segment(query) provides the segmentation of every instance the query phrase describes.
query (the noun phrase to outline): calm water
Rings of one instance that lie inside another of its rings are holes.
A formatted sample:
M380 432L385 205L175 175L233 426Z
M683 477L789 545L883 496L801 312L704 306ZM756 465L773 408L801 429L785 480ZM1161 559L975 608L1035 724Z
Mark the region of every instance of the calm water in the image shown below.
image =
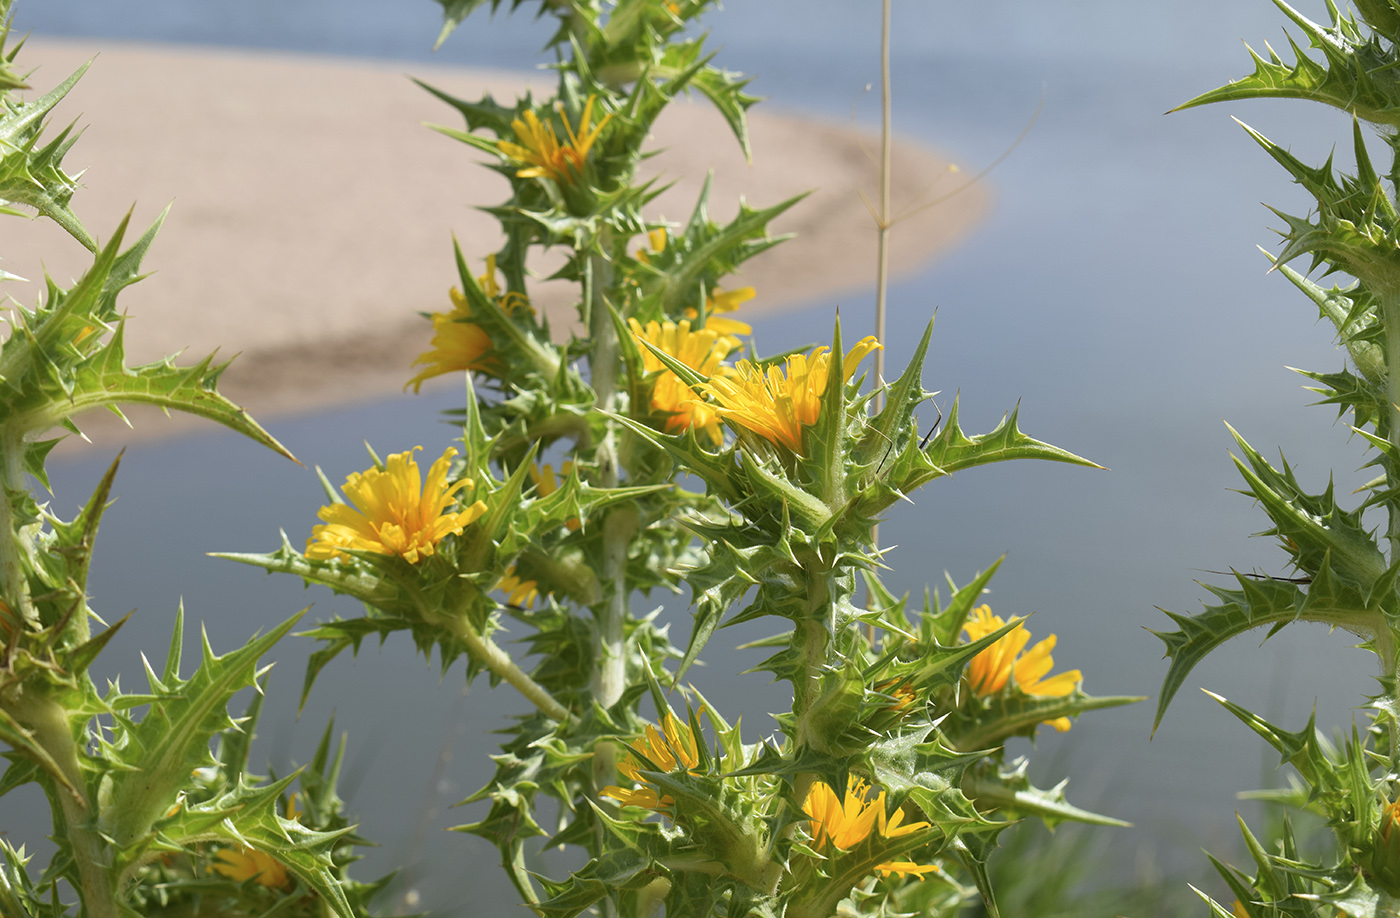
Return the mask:
M1265 0L1192 0L1167 5L1017 0L996 4L895 3L896 121L902 133L940 146L966 165L990 162L1015 139L1043 96L1045 109L1026 140L992 176L998 207L985 229L940 264L891 290L890 367L900 367L930 314L939 314L924 386L961 396L965 428L984 431L1019 400L1023 429L1109 466L1109 472L1045 465L1000 466L966 473L922 492L881 531L895 545L893 585L916 592L941 570L962 582L1006 552L990 601L1001 614L1037 612L1031 630L1059 634L1058 662L1082 669L1090 693L1154 695L1165 671L1158 642L1144 630L1168 624L1155 607L1189 611L1206 595L1192 579L1222 581L1202 570L1281 570L1281 556L1265 539L1246 539L1265 519L1237 494L1224 417L1267 454L1281 445L1307 485L1320 488L1331 468L1346 491L1360 483L1361 452L1326 410L1303 411L1310 398L1288 366L1335 370L1342 362L1308 302L1265 268L1255 244L1274 245L1273 218L1258 201L1303 214L1308 204L1228 116L1233 113L1313 161L1348 139L1346 119L1295 104L1230 105L1162 117L1171 106L1244 72L1248 59L1238 40L1280 42L1279 14ZM1200 846L1237 857L1234 792L1272 778L1272 760L1253 736L1192 687L1202 685L1293 726L1316 705L1320 724L1346 725L1370 682L1371 662L1342 635L1298 627L1263 645L1245 638L1198 669L1150 746L1151 703L1085 717L1068 735L1043 738L1038 763L1044 784L1072 774L1071 796L1138 823L1113 835L1115 879L1142 859L1201 875ZM294 705L308 646L293 640L282 649L259 747L278 770L307 759L329 715L352 736L347 794L363 816L363 833L385 845L366 861L371 871L407 862L423 872L423 902L453 914L511 914L516 906L484 842L437 831L475 815L446 809L489 776L490 729L520 705L479 683L463 696L460 667L442 678L399 639L328 668L297 725ZM219 431L128 451L90 585L96 608L113 618L140 610L104 657L110 673L139 684L138 651L161 648L177 601L206 626L215 649L232 647L309 603L312 616L356 615L354 604L203 555L204 551L273 549L279 526L304 539L322 497L311 474ZM19 30L375 57L428 61L438 6L365 0L275 2L32 0L17 12ZM878 5L872 0L769 0L735 5L710 19L724 66L756 75L754 88L780 107L838 120L874 120ZM400 399L267 424L307 465L320 464L334 481L364 466L363 439L382 451L444 442L451 432L435 420L452 396ZM472 19L435 60L512 66L540 47L541 30L526 16ZM725 711L744 709L756 735L785 698L760 677L729 677L759 658L718 652L696 681ZM850 325L869 320L868 294L755 321L756 335L770 349L827 338L836 305ZM109 447L55 469L56 509L70 516L114 452ZM8 803L6 820L32 821L34 800ZM683 643L689 616L675 603L673 637Z

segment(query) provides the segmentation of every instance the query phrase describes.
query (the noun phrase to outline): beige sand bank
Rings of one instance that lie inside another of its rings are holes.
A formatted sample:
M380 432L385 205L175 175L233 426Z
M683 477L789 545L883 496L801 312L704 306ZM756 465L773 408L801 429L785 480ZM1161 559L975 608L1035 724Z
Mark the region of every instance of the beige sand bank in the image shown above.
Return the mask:
M458 114L412 83L409 74L456 96L512 98L528 86L521 75L479 70L196 48L34 37L20 59L39 68L30 81L43 92L94 56L94 65L58 110L56 125L74 119L87 129L66 160L69 170L87 168L73 210L103 240L134 205L133 236L170 204L170 214L144 265L155 274L123 294L130 358L142 362L184 349L191 358L215 350L240 356L224 378L224 391L259 417L315 409L400 390L430 333L419 312L448 309L447 291L456 281L450 242L454 233L470 259L478 259L501 245L495 221L472 208L501 202L508 194L504 179L474 164L482 155L423 126L426 122L462 127ZM748 263L730 286L752 285L759 293L742 315L795 307L816 296L848 295L851 310L867 310L875 259L875 225L859 193L874 198L876 139L845 127L756 111L751 118L753 165L747 164L724 123L706 102L675 104L658 122L650 170L676 185L651 206L651 215L677 221L687 218L706 171L713 170L712 212L718 220L732 216L739 196L760 207L806 191L813 193L774 225L798 237ZM31 280L3 291L23 303L38 300L44 270L65 284L86 266L86 253L52 223L0 220L0 267ZM979 185L898 225L890 261L896 274L915 271L968 233L986 213L989 193ZM943 195L967 180L934 151L901 141L893 151L897 212ZM563 329L571 312L570 290L541 283L531 298ZM174 432L180 422L138 424L146 435ZM106 441L116 433L91 417L83 425Z

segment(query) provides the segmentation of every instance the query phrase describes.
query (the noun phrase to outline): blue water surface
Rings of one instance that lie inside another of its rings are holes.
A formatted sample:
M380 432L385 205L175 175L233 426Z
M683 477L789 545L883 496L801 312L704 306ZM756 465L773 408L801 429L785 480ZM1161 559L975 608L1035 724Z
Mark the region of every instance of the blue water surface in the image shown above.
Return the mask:
M1024 430L1108 466L1109 472L1049 464L994 465L935 483L884 525L893 587L917 593L949 576L962 583L1005 553L989 602L1001 615L1034 613L1032 632L1058 634L1058 664L1081 669L1090 693L1155 696L1140 705L1085 716L1068 734L1040 738L1036 774L1043 784L1071 774L1070 797L1136 823L1113 834L1105 871L1118 883L1143 864L1200 877L1202 845L1240 861L1234 812L1255 813L1233 794L1278 778L1259 741L1201 693L1203 685L1297 730L1316 704L1319 724L1347 727L1371 682L1372 662L1342 634L1299 625L1267 643L1240 639L1198 668L1150 745L1152 705L1166 667L1151 629L1169 627L1161 608L1191 612L1208 596L1193 580L1221 583L1230 568L1285 573L1283 555L1266 539L1247 539L1267 522L1242 496L1223 418L1270 456L1281 445L1308 487L1320 490L1334 472L1341 494L1364 482L1363 453L1328 409L1303 410L1312 398L1288 366L1338 370L1343 360L1309 304L1256 253L1281 223L1258 202L1305 214L1309 203L1228 116L1240 117L1314 162L1349 144L1349 120L1322 107L1257 101L1163 115L1166 110L1249 69L1240 40L1281 42L1280 15L1266 0L1181 0L1168 4L1031 0L960 4L896 1L894 43L897 130L952 153L968 173L1000 156L1044 103L1029 135L989 178L997 205L985 228L942 261L891 289L888 366L900 368L935 310L936 330L924 381L946 413L957 396L965 429L982 432L1018 404ZM295 721L306 641L282 647L258 747L278 771L306 759L329 716L351 735L346 787L367 836L381 841L362 875L404 863L421 903L454 915L506 915L518 908L485 842L439 831L480 813L445 809L490 776L491 729L522 705L506 691L475 684L463 697L461 667L441 676L398 640L332 664ZM357 614L353 604L202 555L207 550L272 550L285 526L294 542L304 539L323 497L312 475L220 430L128 450L90 583L94 605L114 617L139 610L103 658L109 673L138 688L138 653L162 647L179 598L218 648L231 648L311 602L311 617ZM439 8L426 0L252 0L32 0L18 8L17 28L36 32L402 60L507 67L534 59L548 32L524 7L515 16L477 14L434 55ZM748 73L773 108L871 124L877 115L878 5L874 0L754 0L714 14L707 21L723 67ZM362 439L385 451L423 442L430 454L453 434L435 416L461 396L444 390L268 424L308 466L320 464L333 481L365 466ZM753 740L773 729L764 713L786 707L783 687L730 674L759 662L758 653L724 650L761 632L720 633L696 682L723 711L743 710ZM827 339L839 305L848 336L870 330L870 293L754 321L756 338L769 350ZM111 459L108 454L58 461L53 478L60 515L71 515ZM689 632L683 600L667 610L677 642Z

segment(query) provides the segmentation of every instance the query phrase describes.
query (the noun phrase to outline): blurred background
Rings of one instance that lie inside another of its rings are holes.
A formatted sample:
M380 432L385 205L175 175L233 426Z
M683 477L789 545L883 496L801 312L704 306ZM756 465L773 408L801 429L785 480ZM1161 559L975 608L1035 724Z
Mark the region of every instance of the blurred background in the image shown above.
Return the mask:
M1207 595L1194 581L1225 583L1228 569L1288 574L1270 539L1249 539L1267 520L1241 497L1224 418L1269 457L1281 446L1305 486L1319 491L1333 472L1343 493L1365 481L1362 450L1328 408L1303 410L1312 399L1291 367L1338 370L1343 360L1310 303L1268 267L1255 245L1273 248L1280 222L1259 203L1306 214L1309 202L1229 118L1235 116L1317 164L1340 142L1346 156L1350 119L1328 109L1278 101L1232 104L1163 116L1168 109L1249 70L1244 47L1282 42L1282 15L1265 0L1186 0L1156 5L1087 0L946 4L895 0L893 54L896 132L949 153L969 176L1004 153L1044 103L1024 142L989 176L994 210L978 232L948 256L891 288L887 367L902 368L930 315L938 316L924 382L945 412L958 395L965 429L982 433L1019 402L1023 430L1108 466L1109 472L1046 464L1008 464L970 471L927 487L882 528L897 591L965 582L1005 553L988 601L1001 616L1033 614L1033 634L1057 633L1056 668L1081 668L1089 693L1150 695L1143 704L1087 715L1069 733L1040 736L1033 775L1043 787L1069 775L1072 801L1134 822L1134 829L1102 830L1098 883L1207 876L1201 847L1240 863L1235 813L1258 816L1235 792L1279 781L1274 754L1195 686L1204 686L1296 730L1315 707L1320 725L1347 729L1372 681L1372 656L1352 649L1350 635L1299 625L1260 646L1262 633L1237 640L1197 669L1153 739L1152 708L1166 665L1150 628L1170 628L1159 608L1193 612ZM423 663L405 638L341 658L324 671L298 722L295 707L310 641L291 639L280 646L254 757L281 772L308 760L328 718L351 736L344 790L377 848L365 860L362 879L401 865L419 904L453 915L510 914L518 905L486 842L441 830L477 818L475 810L449 808L490 777L491 729L522 707L517 697ZM88 588L108 621L138 611L101 660L102 675L140 686L139 653L162 654L179 601L219 651L311 604L310 618L357 614L354 603L203 554L275 549L283 527L295 545L307 536L323 497L312 474L219 429L128 448ZM248 0L33 0L18 7L17 32L392 60L516 69L537 59L548 28L530 15L475 15L433 55L441 8L428 0ZM870 127L879 120L877 0L765 0L734 5L706 19L721 66L751 75L769 110ZM307 415L260 419L309 467L319 465L335 483L365 466L364 440L383 453L422 444L431 455L454 435L438 418L461 394L441 390ZM743 712L749 740L771 732L786 691L760 676L732 677L762 657L728 649L763 631L720 631L693 681L730 717ZM828 340L837 306L848 337L873 331L872 289L754 319L755 336L766 351ZM70 517L116 452L105 446L54 462L55 512ZM38 793L0 801L0 824L25 840L46 811ZM685 596L662 613L682 646L690 630ZM1305 0L1303 13L1325 18L1323 3Z

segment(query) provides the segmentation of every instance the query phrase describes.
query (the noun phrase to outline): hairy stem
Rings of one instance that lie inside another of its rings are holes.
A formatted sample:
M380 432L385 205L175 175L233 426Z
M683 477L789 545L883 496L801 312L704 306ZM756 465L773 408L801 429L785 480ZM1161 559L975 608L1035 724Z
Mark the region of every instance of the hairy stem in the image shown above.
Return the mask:
M73 737L68 711L54 700L39 692L23 692L9 705L11 713L32 735L35 743L45 751L59 771L64 783L58 782L53 796L60 802L64 831L71 848L81 887L79 891L84 918L117 918L119 911L109 871L111 851L93 825L92 810L79 760L79 748Z
M1386 433L1393 450L1400 450L1400 291L1386 291L1381 297L1381 317L1385 327L1388 413ZM1392 640L1386 640L1384 648L1387 652L1381 653L1383 674L1381 684L1391 686L1392 711L1400 707L1400 675L1397 671L1397 662ZM1388 503L1388 523L1387 536L1390 546L1390 563L1400 559L1400 502L1391 499ZM1388 719L1389 726L1390 756L1392 764L1400 763L1400 726L1392 714ZM1388 479L1388 489L1392 491L1400 486L1400 476L1394 469L1393 460L1385 462ZM1381 626L1386 629L1386 638L1391 637L1387 626Z
M602 587L603 599L598 609L598 646L591 691L598 703L607 709L617 702L626 686L624 642L624 629L629 593L626 572L628 547L638 525L636 508L622 505L609 512L604 523ZM606 228L599 232L594 251L588 255L587 289L592 347L591 362L591 380L598 410L611 413L616 410L618 398L617 382L621 367L618 342L606 298L614 277L611 253L613 238L611 230ZM616 488L621 478L617 429L608 421L605 434L595 454L601 488Z
M24 444L20 434L8 427L0 433L0 600L8 605L18 624L23 622L38 626L38 616L31 600L24 562L27 551L24 534L20 530L14 501L25 493L23 465ZM85 640L87 625L85 616L77 616L82 620L76 624Z
M1386 342L1388 421L1388 439L1394 449L1400 450L1400 291L1386 291L1381 297L1381 313L1385 328ZM1400 558L1400 502L1392 501L1388 503L1389 515L1387 537L1391 547L1391 564ZM1400 486L1399 476L1387 462L1386 467L1390 480L1387 485L1392 489Z

